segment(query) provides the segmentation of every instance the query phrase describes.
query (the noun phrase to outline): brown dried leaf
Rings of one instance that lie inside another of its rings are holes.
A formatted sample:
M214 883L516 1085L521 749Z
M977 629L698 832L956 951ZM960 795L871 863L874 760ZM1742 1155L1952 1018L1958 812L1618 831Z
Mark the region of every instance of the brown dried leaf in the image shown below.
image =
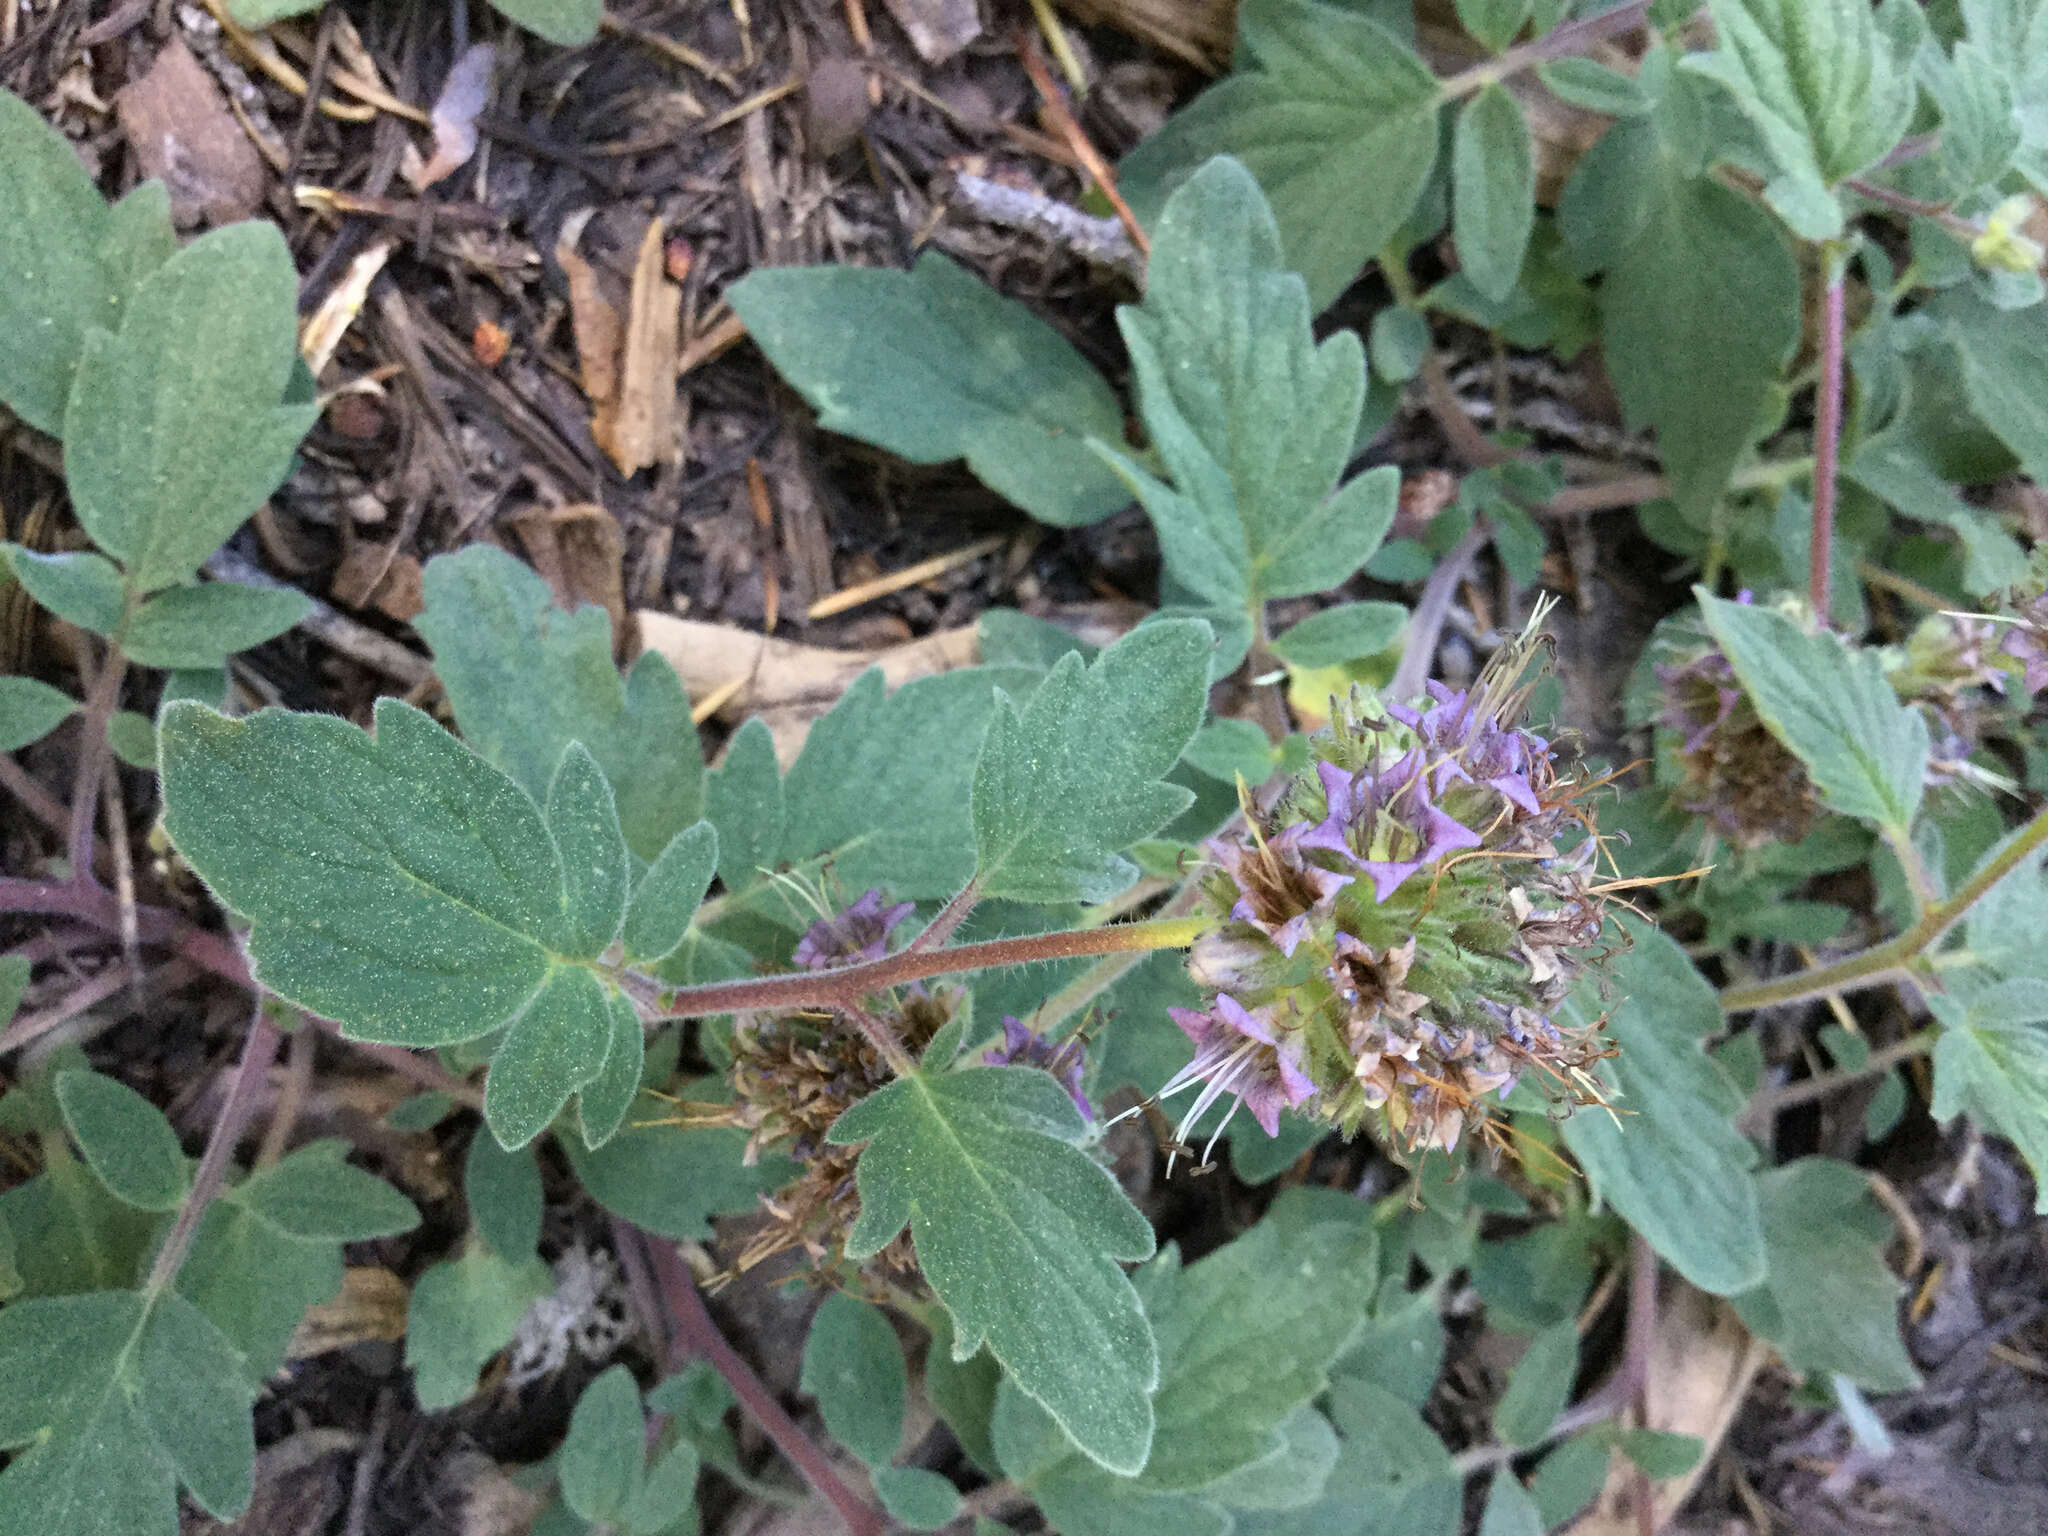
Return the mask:
M422 567L417 559L405 553L394 553L388 546L357 542L347 552L337 567L330 586L330 595L343 606L358 610L370 607L399 622L411 622L424 608Z
M409 178L417 191L434 185L465 165L475 153L477 138L476 120L489 103L495 54L490 44L480 43L469 47L450 69L430 114L435 142L433 155Z
M169 194L173 220L182 229L202 223L220 225L251 217L263 202L267 171L257 150L244 133L218 86L175 33L160 51L148 73L115 93L116 116L144 177L163 180Z
M583 210L565 220L555 254L569 285L572 326L584 392L595 406L611 401L618 392L619 353L625 326L618 312L604 294L597 271L576 252L575 243L593 210Z
M615 648L621 658L637 650L625 601L623 574L624 538L617 521L601 506L592 502L550 508L533 507L508 519L531 564L547 582L558 604L569 611L586 602L602 607L611 618Z
M333 1301L311 1307L293 1334L286 1358L302 1359L372 1340L397 1340L405 1335L410 1293L404 1281L390 1269L372 1266L350 1266L345 1270L342 1291Z

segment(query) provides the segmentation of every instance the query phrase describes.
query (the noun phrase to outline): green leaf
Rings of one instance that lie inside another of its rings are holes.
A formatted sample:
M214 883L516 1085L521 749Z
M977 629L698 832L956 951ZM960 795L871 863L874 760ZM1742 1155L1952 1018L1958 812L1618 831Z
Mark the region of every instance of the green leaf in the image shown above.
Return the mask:
M2000 178L2011 167L2022 142L2013 81L1980 43L1965 40L1946 56L1937 45L1921 49L1915 60L1918 76L1941 113L1940 141L1934 156L1952 193L1961 198Z
M1606 1483L1611 1456L1607 1441L1595 1435L1583 1434L1566 1441L1544 1457L1528 1489L1537 1505L1544 1530L1561 1528L1590 1505Z
M588 1150L573 1136L558 1139L585 1190L606 1210L663 1237L694 1241L711 1236L710 1216L754 1210L759 1196L787 1182L799 1169L784 1157L764 1154L753 1167L743 1164L748 1137L743 1130L691 1128L657 1124L626 1126L597 1150Z
M199 1505L218 1519L233 1520L247 1506L252 1495L255 1446L249 1411L255 1392L244 1376L238 1350L198 1307L173 1291L159 1298L152 1309L133 1367L132 1387L139 1412L159 1450Z
M1495 83L1478 92L1458 113L1453 142L1453 229L1461 268L1483 297L1501 303L1516 285L1534 221L1535 173L1533 142L1519 105L1503 86Z
M553 1292L553 1282L547 1266L535 1257L512 1262L481 1246L473 1246L461 1258L431 1266L414 1282L404 1343L407 1365L414 1371L415 1395L422 1409L429 1412L453 1406L471 1395L480 1367L510 1342L519 1321L533 1302Z
M1090 437L1123 441L1122 411L1110 387L1052 326L936 253L926 253L910 272L836 265L801 268L757 267L726 291L727 300L771 362L819 413L820 426L867 441L914 463L933 464L960 458L991 489L1040 520L1065 528L1094 523L1128 502L1128 493L1085 447Z
M1685 66L1722 84L1762 137L1780 173L1766 186L1764 196L1804 240L1830 240L1842 232L1842 212L1832 193L1835 184L1872 166L1896 146L1907 129L1917 97L1908 47L1901 53L1867 0L1710 0L1720 49L1686 57Z
M629 883L629 861L612 792L594 758L581 743L571 743L564 753L548 792L544 808L548 830L560 853L564 876L564 908L569 954L585 959L600 956L618 935L624 917Z
M909 1383L901 1344L886 1317L876 1308L844 1292L830 1293L813 1317L802 1358L800 1388L816 1399L828 1431L840 1444L874 1468L893 1460L902 1437Z
M259 977L281 996L342 1023L353 1037L424 1047L480 1037L525 1012L554 973L553 953L565 948L560 859L536 806L518 787L412 707L387 697L375 706L375 738L338 719L265 710L238 723L185 700L166 705L160 724L166 828L180 850L226 905L252 920L249 950Z
M63 620L98 634L110 635L121 625L126 599L119 571L103 557L89 552L43 554L10 544L5 546L8 569L37 603Z
M1229 1512L1197 1495L1161 1492L1129 1477L1118 1477L1074 1455L1072 1443L1051 1416L1019 1390L1014 1380L1006 1378L999 1389L992 1433L1005 1472L1026 1489L1062 1536L1228 1536L1232 1523Z
M1373 371L1389 383L1404 383L1415 376L1432 343L1428 319L1421 311L1402 304L1392 304L1383 307L1374 314L1368 333L1368 352Z
M934 1409L946 1423L970 1459L985 1472L993 1474L1000 1468L991 1437L991 1424L1001 1372L995 1360L984 1349L963 1362L953 1359L953 1332L950 1320L942 1311L932 1319L931 1341L925 1355L924 1390Z
M813 725L782 786L786 809L780 858L795 865L816 859L828 862L839 885L852 894L879 887L898 899L940 899L954 895L973 873L974 824L969 817L975 758L997 708L999 685L1020 699L1039 681L1035 672L979 668L914 680L887 696L878 668L861 674L830 713Z
M1625 921L1621 926L1631 944L1614 962L1608 1028L1620 1051L1599 1068L1615 1107L1629 1114L1621 1123L1595 1107L1573 1114L1562 1126L1564 1141L1586 1172L1593 1189L1691 1283L1716 1295L1730 1295L1756 1286L1765 1276L1764 1240L1754 1184L1748 1175L1757 1151L1731 1124L1743 1103L1740 1095L1699 1043L1724 1027L1715 994L1674 941L1655 928ZM1565 1011L1583 1025L1609 1009L1596 986L1586 985L1567 1000Z
M1667 1479L1683 1476L1699 1463L1705 1448L1699 1437L1679 1433L1644 1429L1632 1429L1615 1436L1614 1445L1637 1467L1652 1478Z
M1900 1283L1883 1262L1882 1247L1891 1235L1891 1222L1877 1207L1864 1174L1847 1164L1820 1157L1806 1157L1756 1176L1769 1267L1764 1285L1731 1298L1749 1330L1773 1342L1791 1369L1824 1377L1838 1373L1873 1391L1904 1391L1920 1385L1920 1378L1905 1351L1897 1320Z
M1498 53L1512 41L1529 16L1531 0L1456 0L1456 12L1459 22L1471 36L1491 51Z
M1921 800L1930 741L1924 718L1896 698L1877 654L1852 650L1832 634L1809 634L1791 619L1770 609L1722 600L1696 588L1705 620L1768 729L1805 765L1826 806L1839 813L1867 820L1900 835L1910 829Z
M311 600L295 590L262 588L215 581L203 585L173 586L145 602L133 616L122 638L122 647L132 662L159 668L199 668L219 665L225 657L267 641L299 624L312 610Z
M186 1160L174 1131L159 1109L117 1079L86 1070L68 1070L55 1073L54 1087L67 1127L95 1175L116 1197L139 1209L162 1212L177 1209L189 1187Z
M1061 1085L1035 1068L972 1068L936 1076L915 1072L855 1105L838 1119L827 1138L834 1145L866 1144L856 1171L862 1209L846 1248L851 1258L871 1256L909 1224L921 1269L953 1319L955 1359L966 1359L985 1343L1020 1389L1045 1408L1087 1455L1114 1471L1137 1473L1151 1449L1158 1357L1135 1291L1116 1262L1143 1259L1153 1250L1152 1230L1105 1169L1077 1147L1087 1130Z
M1271 649L1283 660L1306 669L1336 666L1377 655L1394 645L1408 621L1408 609L1397 603L1370 601L1343 604L1315 613L1271 641Z
M154 725L148 717L132 711L118 710L108 720L107 735L110 748L121 761L130 767L153 772L157 765L157 743Z
M493 1136L507 1149L522 1146L547 1128L573 1092L600 1078L612 1043L612 1018L606 988L593 972L580 968L553 968L536 998L514 1021L494 1055L485 1088L484 1117Z
M638 1094L645 1068L646 1046L644 1027L630 998L620 991L609 991L607 998L610 1038L601 1074L580 1090L578 1106L579 1131L586 1148L600 1148L617 1133Z
M96 253L112 284L109 311L93 318L92 323L102 328L110 328L110 319L149 275L162 266L179 248L179 237L173 223L169 192L161 180L138 184L111 208L105 242Z
M1086 644L1069 631L1052 622L1009 608L985 609L976 622L980 654L984 663L991 666L1018 666L1046 672L1068 651L1079 651L1085 661L1092 661L1100 648Z
M403 1132L423 1132L433 1129L455 1111L457 1103L449 1094L440 1090L425 1090L406 1099L387 1112L383 1118L384 1124L395 1130Z
M1508 1466L1496 1467L1489 1488L1486 1506L1479 1527L1479 1536L1543 1536L1545 1528L1541 1514L1534 1500Z
M65 416L66 475L78 519L101 549L122 563L136 588L145 593L184 582L284 479L297 444L317 417L317 404L280 404L296 361L297 270L276 226L252 222L222 228L196 239L152 273L121 313L119 332L89 331Z
M1636 79L1589 58L1575 56L1552 60L1539 65L1537 72L1544 85L1561 100L1584 109L1616 117L1638 116L1651 108L1651 99Z
M644 1473L643 1418L639 1390L631 1372L623 1365L613 1365L588 1385L577 1400L556 1466L563 1500L577 1515L588 1521L618 1521L641 1488Z
M1159 781L1176 762L1199 726L1206 700L1208 635L1201 624L1179 620L1145 626L1129 633L1086 668L1075 654L1063 657L1020 712L1006 695L999 699L973 779L972 816L978 860L975 876L985 897L1047 902L1105 900L1129 886L1138 871L1119 851L1156 831L1191 802L1190 791Z
M761 870L774 868L782 844L786 813L786 799L770 730L760 718L750 718L732 735L722 763L707 776L704 813L717 832L718 873L728 888L740 891L753 883Z
M1618 123L1581 161L1559 205L1566 234L1583 258L1596 253L1608 271L1599 296L1603 340L1611 373L1632 429L1653 428L1682 511L1702 523L1742 453L1766 430L1765 404L1799 336L1798 272L1782 236L1766 213L1730 190L1700 175L1685 161L1685 138L1698 124L1677 110L1685 95L1675 90L1655 114ZM1673 249L1688 253L1682 269L1667 259Z
M2036 1174L2036 1212L2048 1213L2048 982L2029 977L1928 995L1929 1005L1945 1027L1934 1051L1935 1078L1931 1112L1944 1124L1965 1110L1989 1128L2011 1140Z
M1493 1422L1497 1436L1510 1445L1540 1445L1568 1401L1580 1358L1575 1320L1567 1319L1537 1334L1511 1373L1506 1388L1495 1408Z
M229 0L228 9L235 20L245 27L254 29L266 27L273 21L307 13L318 9L324 0Z
M277 1162L259 1170L224 1196L285 1236L301 1241L362 1242L412 1231L419 1223L419 1214L410 1201L384 1181L345 1162L349 1144L330 1137L307 1144Z
M251 1388L261 1388L284 1362L294 1332L309 1307L333 1300L341 1291L345 1277L340 1243L294 1240L227 1198L209 1205L176 1282L178 1291L206 1314L233 1344L241 1357L244 1376Z
M33 678L17 676L0 676L0 751L13 752L40 740L51 732L79 707L78 703L60 690Z
M1247 720L1228 718L1213 720L1202 726L1183 753L1182 762L1208 777L1232 785L1240 776L1253 786L1262 783L1274 768L1275 756L1273 745L1260 727Z
M597 34L602 12L602 0L489 0L494 9L548 42L572 49L589 43Z
M2038 306L2016 312L2003 312L1959 296L1934 310L1958 349L1969 405L2020 460L2028 476L2048 479L2048 406L2037 386L2048 351L2048 307Z
M462 732L475 750L511 776L537 802L544 801L565 748L574 740L589 750L611 785L628 846L640 860L654 861L676 833L697 819L702 804L704 763L687 696L670 665L654 651L643 652L623 681L614 662L609 616L588 603L568 614L555 607L546 582L518 560L488 544L479 544L428 561L424 578L425 609L414 623L434 651L435 663Z
M0 1313L0 1370L10 1386L0 1410L0 1444L23 1447L0 1476L0 1536L163 1536L177 1527L176 1482L129 1392L130 1347L143 1320L142 1298L130 1292L114 1292L15 1303Z
M671 1531L693 1506L701 1455L694 1444L686 1440L676 1442L646 1475L637 1494L627 1505L622 1521L635 1536L654 1536Z
M1364 358L1356 333L1341 331L1317 346L1302 281L1281 267L1280 236L1257 185L1236 161L1217 160L1205 166L1170 198L1158 222L1144 303L1119 310L1147 427L1175 482L1170 490L1130 457L1106 448L1144 504L1158 532L1168 573L1203 601L1252 614L1268 599L1320 592L1340 584L1372 555L1391 526L1399 477L1389 466L1337 485L1351 454L1365 388Z
M1338 295L1403 225L1427 183L1437 150L1438 83L1426 64L1391 31L1354 11L1304 0L1246 0L1238 22L1250 65L1210 88L1129 154L1119 168L1120 187L1149 225L1174 189L1217 154L1233 154L1258 180L1279 224L1287 268L1303 274L1312 306L1319 311Z
M0 1027L10 1021L18 1011L32 976L33 962L26 955L0 955Z
M531 1149L507 1151L488 1135L473 1136L465 1161L464 1191L473 1227L499 1256L516 1262L535 1256L540 1238L543 1200L540 1170Z
M1989 598L2025 581L2026 553L1986 509L1966 503L1906 436L1889 432L1864 442L1844 472L1848 478L1910 517L1950 528L1963 548L1963 587L1971 596Z
M1279 1429L1284 1443L1277 1452L1239 1469L1206 1490L1207 1497L1234 1510L1292 1510L1315 1503L1321 1496L1342 1450L1340 1443L1328 1420L1313 1408L1304 1406L1291 1415Z
M873 1474L874 1486L885 1508L896 1522L913 1531L935 1531L949 1524L958 1515L961 1505L960 1494L952 1482L940 1474L915 1467L878 1467Z
M37 430L61 437L65 407L88 329L109 323L116 287L98 257L110 233L111 215L71 144L23 99L0 90L0 269L11 277L0 289L0 335L9 339L0 352L0 400Z
M59 1295L126 1285L135 1281L162 1224L161 1217L120 1202L71 1153L59 1135L44 1140L44 1171L0 1196L0 1212L17 1240L15 1260L25 1297Z
M675 835L633 890L622 935L624 955L627 962L650 962L660 960L680 945L717 868L718 838L710 822L699 821Z

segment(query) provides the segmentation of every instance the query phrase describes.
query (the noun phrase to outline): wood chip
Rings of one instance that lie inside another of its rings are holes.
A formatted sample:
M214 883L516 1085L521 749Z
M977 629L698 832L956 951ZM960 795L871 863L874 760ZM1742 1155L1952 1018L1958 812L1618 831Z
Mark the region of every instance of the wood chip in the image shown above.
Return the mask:
M717 714L728 721L759 714L768 725L784 766L793 761L813 721L828 710L851 681L870 666L880 666L891 689L913 678L978 664L979 643L973 626L944 631L879 651L844 651L774 639L724 625L681 619L652 609L637 613L644 647L658 652L674 666L693 699L707 699L724 689L728 692Z
M982 24L975 0L885 0L886 7L907 35L918 54L927 64L940 64L951 58L977 39L982 34Z
M351 546L338 565L330 585L330 595L340 604L356 610L372 609L396 621L408 623L424 610L423 570L417 558L377 544L359 542Z
M116 116L144 177L163 180L169 194L173 221L181 228L230 223L250 217L261 205L267 179L263 160L238 123L220 89L175 33L160 51L148 73L115 93Z
M316 380L325 369L347 331L363 308L370 286L388 260L395 243L389 239L376 241L358 253L301 327L299 344L302 356Z
M586 216L566 223L555 253L569 281L573 327L584 388L592 406L592 434L598 445L626 476L672 458L678 449L676 379L680 361L681 289L669 278L664 226L659 218L649 222L635 262L627 311L623 319L604 294L597 272L573 248Z
M563 506L530 508L507 519L530 562L548 583L557 603L567 611L585 603L603 607L611 619L616 651L621 658L633 653L632 616L625 604L623 575L624 537L617 521L601 506L591 502Z

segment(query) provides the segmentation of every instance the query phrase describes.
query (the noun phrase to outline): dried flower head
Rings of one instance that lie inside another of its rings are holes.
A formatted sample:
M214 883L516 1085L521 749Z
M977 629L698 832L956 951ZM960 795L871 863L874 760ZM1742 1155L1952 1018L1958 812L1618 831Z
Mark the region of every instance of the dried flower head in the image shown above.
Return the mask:
M1594 1097L1587 1069L1607 1050L1595 1029L1559 1025L1559 1006L1601 949L1604 895L1591 866L1598 845L1579 783L1562 776L1552 744L1518 724L1529 694L1524 675L1540 643L1534 624L1464 692L1432 683L1424 700L1383 706L1356 693L1314 745L1316 759L1266 815L1248 809L1245 835L1211 842L1204 892L1216 925L1193 945L1189 973L1210 995L1206 1009L1173 1011L1197 1055L1159 1093L1163 1099L1200 1085L1179 1134L1219 1099L1244 1107L1272 1135L1283 1107L1319 1115L1350 1134L1369 1122L1408 1148L1450 1147L1489 1118L1483 1101L1531 1074L1565 1100Z
M1764 724L1724 653L1711 645L1688 661L1656 668L1665 703L1658 722L1678 734L1679 802L1684 810L1707 819L1733 846L1752 849L1770 843L1797 843L1811 830L1820 813L1818 795L1803 764Z

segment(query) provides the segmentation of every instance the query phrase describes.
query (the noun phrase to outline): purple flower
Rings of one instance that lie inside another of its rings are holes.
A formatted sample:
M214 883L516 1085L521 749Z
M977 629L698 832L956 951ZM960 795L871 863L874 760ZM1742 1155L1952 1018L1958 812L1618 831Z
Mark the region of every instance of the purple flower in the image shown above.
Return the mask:
M1014 1016L1005 1014L1002 1021L1004 1037L1002 1046L989 1048L982 1053L983 1064L992 1066L1017 1065L1038 1067L1048 1072L1065 1088L1085 1121L1094 1122L1095 1113L1082 1088L1084 1054L1079 1036L1073 1036L1056 1045L1045 1036L1030 1029Z
M1283 954L1291 957L1316 915L1329 911L1337 893L1354 881L1354 876L1335 873L1307 862L1301 854L1310 833L1298 824L1270 838L1258 838L1250 843L1211 841L1205 849L1229 874L1239 893L1229 916L1266 932Z
M891 930L914 910L915 903L906 901L884 909L882 891L872 888L841 913L815 921L798 942L792 955L793 963L802 968L815 969L879 960L888 954L888 940Z
M1214 1102L1229 1096L1236 1100L1202 1153L1204 1162L1238 1107L1246 1107L1268 1136L1278 1136L1280 1109L1299 1106L1315 1094L1316 1087L1301 1066L1299 1043L1292 1034L1277 1028L1268 1009L1247 1010L1227 993L1218 993L1209 1011L1172 1008L1168 1012L1196 1046L1195 1056L1160 1089L1156 1097L1162 1101L1199 1083L1202 1088L1176 1128L1176 1140L1182 1140Z

